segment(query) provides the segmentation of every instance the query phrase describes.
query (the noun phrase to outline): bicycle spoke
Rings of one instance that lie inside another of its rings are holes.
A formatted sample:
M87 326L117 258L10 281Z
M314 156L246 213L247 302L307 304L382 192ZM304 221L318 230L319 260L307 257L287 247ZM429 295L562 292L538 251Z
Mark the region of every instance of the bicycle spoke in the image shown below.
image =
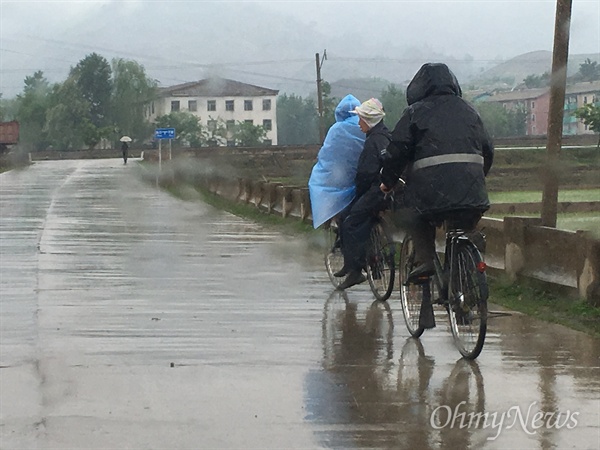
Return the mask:
M336 289L343 280L343 278L334 277L334 273L340 270L343 266L344 260L338 238L338 233L337 228L331 226L325 230L325 253L324 260L326 269L331 282Z
M413 267L414 259L414 242L410 236L406 236L401 248L400 261L399 280L401 295L401 302L405 320L408 331L413 337L417 337L421 336L424 330L419 324L419 317L424 294L424 284L405 283Z
M381 301L387 300L392 293L395 276L395 265L394 261L395 255L393 243L390 234L383 220L374 225L371 232L367 255L366 270L369 283L374 296Z
M470 360L478 356L482 348L487 326L487 284L484 273L478 271L478 264L481 260L479 253L472 243L460 243L457 247L451 277L449 312L451 327L457 346L462 355Z

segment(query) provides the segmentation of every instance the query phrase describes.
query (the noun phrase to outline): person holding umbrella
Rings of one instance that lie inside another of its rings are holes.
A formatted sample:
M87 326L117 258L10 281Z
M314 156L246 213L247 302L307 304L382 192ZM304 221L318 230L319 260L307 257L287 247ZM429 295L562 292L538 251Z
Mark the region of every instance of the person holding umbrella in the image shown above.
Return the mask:
M127 164L129 144L127 144L133 140L128 136L123 136L120 140L122 143L121 147L124 164Z

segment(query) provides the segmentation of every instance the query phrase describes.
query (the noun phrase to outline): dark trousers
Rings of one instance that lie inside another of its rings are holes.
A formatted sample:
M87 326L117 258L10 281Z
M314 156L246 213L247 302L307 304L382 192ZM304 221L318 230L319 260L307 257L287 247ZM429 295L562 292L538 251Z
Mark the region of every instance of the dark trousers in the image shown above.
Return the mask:
M367 192L357 199L342 212L341 219L342 252L344 256L344 265L350 270L360 271L366 265L366 249L369 241L371 229L375 221L376 215L379 211L386 209L387 203L384 197L378 186L373 186Z
M415 244L415 258L417 263L425 263L433 260L435 256L435 244L436 228L446 222L449 229L461 229L469 231L474 230L482 215L481 210L471 210L467 209L435 215L419 215L414 217L410 226L410 230Z

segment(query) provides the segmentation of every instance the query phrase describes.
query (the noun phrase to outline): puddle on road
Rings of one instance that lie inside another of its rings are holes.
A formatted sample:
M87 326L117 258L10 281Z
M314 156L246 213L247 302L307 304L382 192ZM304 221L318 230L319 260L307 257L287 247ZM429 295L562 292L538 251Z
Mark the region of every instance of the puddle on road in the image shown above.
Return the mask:
M458 449L505 448L596 448L600 434L599 412L600 404L600 341L560 326L539 322L520 314L490 318L487 342L479 359L471 362L462 359L454 347L444 311L436 312L437 328L428 331L418 340L408 337L398 299L391 299L387 307L367 300L351 292L347 294L334 292L324 303L322 369L311 371L306 378L307 421L313 424L318 441L326 448L406 448L423 449L446 448Z

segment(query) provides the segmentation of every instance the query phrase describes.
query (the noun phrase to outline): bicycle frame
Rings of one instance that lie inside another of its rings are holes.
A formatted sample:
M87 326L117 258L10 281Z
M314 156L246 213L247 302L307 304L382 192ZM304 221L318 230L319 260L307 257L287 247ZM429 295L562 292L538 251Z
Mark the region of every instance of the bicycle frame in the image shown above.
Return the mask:
M435 273L432 278L438 290L440 297L435 303L442 304L450 303L450 300L448 296L449 282L450 275L455 268L450 265L456 262L455 251L458 241L463 240L469 241L469 239L466 235L467 231L460 229L451 229L446 231L444 260L443 264L439 256L436 251L434 258L434 263Z
M426 329L434 327L433 306L437 304L445 307L450 323L450 328L459 352L467 359L475 359L481 351L484 343L487 326L487 303L488 291L485 276L485 266L478 248L471 240L471 230L450 227L446 228L444 257L434 254L434 273L429 277L423 277L415 281L408 282L406 277L414 267L415 250L413 237L407 235L402 245L400 276L402 281L401 298L404 317L409 333L418 339Z

